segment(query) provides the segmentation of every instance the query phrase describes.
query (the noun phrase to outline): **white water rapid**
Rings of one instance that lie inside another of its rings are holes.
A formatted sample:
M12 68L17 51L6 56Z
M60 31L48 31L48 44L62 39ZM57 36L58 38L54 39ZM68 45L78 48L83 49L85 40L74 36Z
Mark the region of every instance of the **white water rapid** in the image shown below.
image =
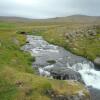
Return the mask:
M96 71L94 67L93 63L89 62L84 62L82 63L78 63L73 65L72 68L73 70L78 71L81 75L84 81L87 86L92 86L93 88L100 89L100 71Z

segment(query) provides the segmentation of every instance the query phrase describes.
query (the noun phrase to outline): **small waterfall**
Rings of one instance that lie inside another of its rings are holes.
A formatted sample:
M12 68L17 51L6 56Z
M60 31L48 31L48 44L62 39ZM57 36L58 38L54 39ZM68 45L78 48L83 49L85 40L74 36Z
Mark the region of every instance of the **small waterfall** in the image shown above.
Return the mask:
M87 86L92 86L93 88L100 89L100 71L96 71L92 62L84 62L82 63L78 63L73 65L72 68L73 70L78 71L81 75L84 81Z

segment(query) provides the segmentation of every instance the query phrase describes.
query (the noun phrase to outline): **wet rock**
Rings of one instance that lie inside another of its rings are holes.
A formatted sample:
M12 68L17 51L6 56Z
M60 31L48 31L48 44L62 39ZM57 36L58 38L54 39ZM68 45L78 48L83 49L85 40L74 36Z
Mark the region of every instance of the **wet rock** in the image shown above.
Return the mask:
M100 67L100 57L97 57L94 61L95 64Z
M98 89L96 89L92 87L88 87L88 88L90 92L91 100L100 100L100 90Z
M47 62L50 64L55 64L57 62L54 60L48 60Z
M28 33L23 31L21 32L20 33L20 34L27 35Z
M82 79L80 74L79 73L74 71L71 69L64 67L66 68L62 67L55 67L50 69L51 77L52 75L54 79L63 80L76 80L82 83L84 83Z

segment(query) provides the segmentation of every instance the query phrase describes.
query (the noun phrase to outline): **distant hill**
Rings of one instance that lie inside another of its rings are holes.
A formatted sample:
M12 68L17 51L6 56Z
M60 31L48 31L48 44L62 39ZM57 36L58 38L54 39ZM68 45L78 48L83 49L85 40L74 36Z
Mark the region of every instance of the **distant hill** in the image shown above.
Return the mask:
M74 22L78 23L76 22L85 23L100 23L100 16L92 16L78 15L71 15L73 16L61 17L51 18L46 20L46 21L50 21L53 22L51 21L56 22Z
M35 22L33 21L38 22L68 22L81 23L97 23L98 24L99 23L100 25L100 16L93 16L79 15L71 15L73 16L61 17L52 18L44 19L33 19L18 17L6 17L4 16L0 17L0 21L10 21L23 22Z
M4 21L8 22L12 21L10 22L28 22L32 21L32 19L20 17L11 17L13 16L9 17L5 16L0 16L0 21L1 21L5 22Z

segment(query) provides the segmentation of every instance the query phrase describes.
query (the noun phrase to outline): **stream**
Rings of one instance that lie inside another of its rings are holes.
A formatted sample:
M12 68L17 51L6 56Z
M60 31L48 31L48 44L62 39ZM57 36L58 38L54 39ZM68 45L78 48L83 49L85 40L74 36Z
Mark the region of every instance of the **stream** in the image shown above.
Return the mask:
M33 68L37 69L37 70L40 75L43 74L48 76L51 75L52 70L54 73L56 70L57 74L61 73L59 74L66 73L70 75L68 76L67 74L67 78L69 79L79 80L80 79L77 75L81 74L81 77L84 82L89 89L91 94L92 100L100 100L100 71L96 70L94 64L90 61L83 57L79 56L77 56L68 51L61 47L54 45L50 44L46 41L40 36L27 35L27 44L25 45L21 48L22 50L30 52L33 57L34 55L36 59L34 63L33 61ZM66 77L62 78L62 79L66 79ZM79 74L77 74L78 72Z

